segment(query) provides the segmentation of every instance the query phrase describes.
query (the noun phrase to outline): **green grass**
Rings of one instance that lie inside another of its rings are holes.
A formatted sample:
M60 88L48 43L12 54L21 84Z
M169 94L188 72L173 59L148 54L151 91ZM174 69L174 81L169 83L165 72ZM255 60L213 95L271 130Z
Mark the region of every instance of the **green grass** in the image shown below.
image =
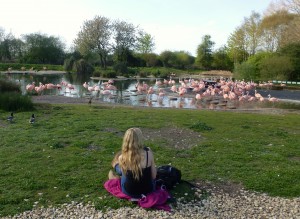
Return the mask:
M225 182L241 183L247 189L267 193L272 196L299 197L300 193L300 124L299 113L290 113L283 115L269 115L244 113L169 109L152 109L127 107L74 105L51 105L41 104L35 106L35 111L15 113L15 120L12 124L6 121L9 112L0 111L0 216L9 215L31 209L34 203L38 201L38 206L49 206L74 201L87 202L92 201L98 209L115 208L123 206L133 206L129 202L115 198L109 195L103 187L107 176L114 153L120 149L123 133L130 127L135 127L158 129L172 125L181 128L187 128L200 133L203 139L198 145L190 149L183 150L166 147L160 140L144 142L154 150L157 165L172 163L182 171L183 179L192 181L201 180L212 181L216 183ZM180 198L186 192L190 192L189 187L180 184L173 193ZM37 122L32 125L28 123L31 113L35 113Z

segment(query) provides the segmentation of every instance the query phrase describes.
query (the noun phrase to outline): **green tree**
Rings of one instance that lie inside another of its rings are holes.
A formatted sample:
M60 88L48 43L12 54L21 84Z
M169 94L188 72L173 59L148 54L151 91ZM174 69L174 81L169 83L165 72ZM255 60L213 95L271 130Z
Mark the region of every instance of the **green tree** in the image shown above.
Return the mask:
M260 66L261 79L264 80L287 80L291 77L290 76L294 69L293 64L290 58L286 56L283 56L273 55L262 60Z
M269 15L266 15L262 20L261 26L263 39L264 42L263 47L268 51L272 51L274 52L281 48L284 44L287 44L287 42L292 42L292 37L296 36L291 32L295 32L291 30L290 31L289 25L290 26L295 18L295 15L290 14L288 11L284 10L279 10L281 11L276 11Z
M246 34L241 25L240 27L236 28L234 32L229 36L228 41L229 57L233 60L234 64L240 63L244 61L246 61L249 56L249 54L247 51L246 38Z
M115 21L113 26L114 26L113 36L114 42L113 46L114 50L115 60L116 62L120 62L127 63L128 61L129 56L132 55L132 51L135 45L136 41L136 27L132 24L128 23L124 21Z
M64 53L64 48L65 46L59 38L52 36L48 36L44 34L36 33L32 34L24 35L25 45L25 53L23 57L22 61L26 63L43 64L63 64L65 52Z
M96 16L93 20L89 20L84 22L83 27L77 35L77 38L73 41L78 51L84 56L90 53L90 52L94 52L98 54L100 58L100 63L102 68L106 69L107 65L107 57L111 49L111 45L110 41L112 32L112 25L110 20L106 17Z
M147 54L152 52L155 47L155 44L154 39L150 34L146 33L143 31L139 31L137 39L137 42L136 49L138 53Z
M138 66L145 67L153 67L160 66L161 64L161 62L158 55L154 53L139 53L134 55L140 60L140 61Z
M174 54L176 59L174 61L173 67L181 69L190 69L195 61L195 58L192 56L187 52L182 51L181 51L174 52Z
M22 56L24 47L24 43L19 39L15 38L12 34L7 34L6 36L4 29L0 29L0 61L5 62L18 62L19 60Z
M255 80L256 70L257 70L255 65L252 63L246 62L242 62L244 63L239 63L235 64L234 69L234 77L237 79L242 79L250 81L251 80Z
M249 18L245 18L244 22L243 27L245 31L246 37L246 42L248 53L251 55L249 56L256 54L256 53L261 45L261 17L259 13L253 11L250 16Z
M290 74L288 79L290 80L294 80L299 81L300 79L300 43L291 43L282 48L281 49L279 52L280 55L289 57L293 65L293 70Z
M202 41L200 45L198 46L197 50L196 65L202 68L207 70L211 69L213 60L212 53L213 47L215 43L211 40L211 36L209 35L205 35L202 39Z
M228 49L225 45L214 52L213 53L213 59L212 66L214 69L221 70L225 70L232 71L234 66L233 62L230 58L228 53Z
M160 54L160 59L162 62L164 67L173 67L175 62L176 62L176 57L174 53L168 50L164 51Z

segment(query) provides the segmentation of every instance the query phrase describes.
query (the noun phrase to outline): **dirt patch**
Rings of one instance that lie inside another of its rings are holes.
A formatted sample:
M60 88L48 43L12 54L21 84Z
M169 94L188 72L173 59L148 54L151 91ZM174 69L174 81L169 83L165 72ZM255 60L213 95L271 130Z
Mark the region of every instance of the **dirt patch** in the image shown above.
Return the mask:
M150 141L156 142L158 141L165 145L165 146L170 147L177 149L189 149L203 141L203 138L200 133L192 131L193 130L183 128L173 127L164 127L160 129L153 129L143 128L142 131L145 138L145 140Z
M157 142L159 142L161 146L169 147L177 149L189 149L194 146L197 145L204 140L200 133L196 132L193 131L188 129L175 127L164 127L160 129L141 128L141 130L143 134L146 141ZM114 128L106 128L101 131L112 133L116 135L121 138L123 137L125 133Z

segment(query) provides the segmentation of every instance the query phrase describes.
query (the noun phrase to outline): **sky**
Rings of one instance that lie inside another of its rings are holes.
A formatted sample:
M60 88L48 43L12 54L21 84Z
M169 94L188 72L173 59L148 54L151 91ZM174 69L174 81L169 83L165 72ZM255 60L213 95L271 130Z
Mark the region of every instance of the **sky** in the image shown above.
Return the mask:
M154 52L158 54L165 50L176 51L184 51L188 52L192 55L196 55L197 46L201 43L203 35L210 35L212 40L215 44L214 48L216 49L226 44L229 36L243 21L245 17L249 17L253 11L262 14L273 0L0 0L0 27L4 29L6 34L11 33L18 38L23 34L40 33L58 37L66 44L67 48L72 47L73 42L85 21L91 20L96 16L103 16L113 20L122 20L137 26L153 36L155 44L155 48Z

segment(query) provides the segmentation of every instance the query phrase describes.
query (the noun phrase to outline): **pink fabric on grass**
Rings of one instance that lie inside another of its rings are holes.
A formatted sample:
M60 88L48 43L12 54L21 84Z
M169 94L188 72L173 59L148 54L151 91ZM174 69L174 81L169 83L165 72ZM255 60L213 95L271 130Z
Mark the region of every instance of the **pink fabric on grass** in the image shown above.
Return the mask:
M145 208L153 208L161 210L169 211L171 210L170 206L166 203L167 199L170 198L169 192L163 189L159 188L157 190L138 200L137 202L140 207ZM129 200L133 199L129 196L123 193L121 187L121 180L119 179L109 179L111 180L107 180L104 184L105 189L110 193L116 197Z

